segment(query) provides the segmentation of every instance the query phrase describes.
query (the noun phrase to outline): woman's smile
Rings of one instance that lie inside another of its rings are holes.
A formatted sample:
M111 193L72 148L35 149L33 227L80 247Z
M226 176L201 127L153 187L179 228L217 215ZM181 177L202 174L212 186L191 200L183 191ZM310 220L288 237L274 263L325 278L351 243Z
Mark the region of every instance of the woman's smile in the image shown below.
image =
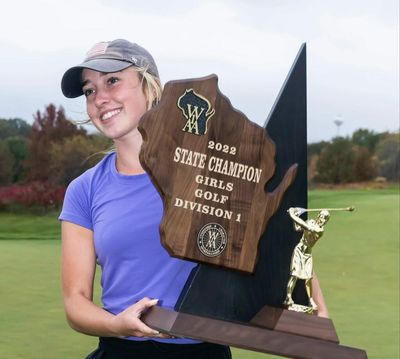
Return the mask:
M117 108L119 109L115 109L104 111L101 113L100 118L101 121L104 122L114 117L119 114L122 110L122 108Z

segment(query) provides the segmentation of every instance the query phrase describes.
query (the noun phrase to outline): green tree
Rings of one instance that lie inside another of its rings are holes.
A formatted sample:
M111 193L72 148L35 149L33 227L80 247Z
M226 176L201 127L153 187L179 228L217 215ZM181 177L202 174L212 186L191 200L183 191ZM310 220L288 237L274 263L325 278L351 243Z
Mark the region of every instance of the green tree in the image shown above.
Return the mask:
M12 137L8 137L5 141L13 159L12 172L12 181L13 183L22 181L25 176L24 166L24 162L28 157L28 141L26 138L19 136L14 136Z
M399 166L400 160L400 148L399 133L389 133L384 136L378 143L376 152L379 163L379 174L389 180L396 181L400 181L400 170Z
M0 185L7 185L11 183L12 178L13 160L12 155L9 150L7 144L3 141L5 140L0 140Z
M15 136L19 136L26 137L28 136L31 130L31 126L26 122L23 120L18 118L15 118L11 119L0 119L0 139L5 139L9 137Z
M50 161L50 148L52 143L60 142L69 137L80 134L85 136L86 132L83 128L79 128L65 117L64 109L60 106L58 110L52 103L46 107L44 112L37 111L30 136L29 155L27 162L29 180L36 180L45 181L50 178L50 171L49 167Z
M332 183L334 184L350 182L354 181L355 177L355 173L354 169L355 163L355 153L352 142L348 138L336 137L333 141L322 150L316 164L316 168L317 172L315 177L316 181L324 183Z
M376 146L383 134L380 134L368 129L357 129L352 135L352 143L360 147L364 147L367 148L372 154L375 150Z
M367 147L358 147L354 147L355 155L355 160L354 177L355 181L366 181L374 179L378 174L378 162L376 156L373 156L370 152Z
M308 175L308 180L311 185L316 180L317 172L317 167L316 165L318 161L319 156L322 150L328 145L329 145L329 142L325 141L319 141L321 142L310 143L312 144L307 144L307 159L308 167L307 171Z
M109 147L110 149L110 143L106 138L95 135L90 136L76 135L75 136L66 138L63 142L53 142L50 151L50 163L49 167L50 171L50 178L53 183L59 184L67 186L72 180L89 168L93 167L104 155Z
M307 152L309 157L310 157L314 155L319 155L324 148L328 145L329 145L329 142L325 141L322 141L313 143L307 145Z

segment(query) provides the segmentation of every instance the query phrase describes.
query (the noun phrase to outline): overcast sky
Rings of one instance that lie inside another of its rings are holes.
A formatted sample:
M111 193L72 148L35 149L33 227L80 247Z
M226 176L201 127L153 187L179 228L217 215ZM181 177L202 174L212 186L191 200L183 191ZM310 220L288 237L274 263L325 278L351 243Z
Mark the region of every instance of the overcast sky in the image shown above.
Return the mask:
M86 116L83 99L64 99L60 89L60 79L66 69L81 62L87 50L96 42L124 38L146 47L156 59L163 84L170 80L205 76L214 73L218 75L220 90L229 97L234 107L242 111L253 121L262 125L268 114L302 43L307 42L308 114L308 142L330 139L339 133L334 121L338 119L343 121L339 134L346 135L359 128L368 128L378 132L399 130L399 0L307 0L221 0L207 1L173 0L142 1L113 0L11 0L2 5L0 28L0 118L20 117L32 123L33 114L50 103L63 106L71 119L82 119Z

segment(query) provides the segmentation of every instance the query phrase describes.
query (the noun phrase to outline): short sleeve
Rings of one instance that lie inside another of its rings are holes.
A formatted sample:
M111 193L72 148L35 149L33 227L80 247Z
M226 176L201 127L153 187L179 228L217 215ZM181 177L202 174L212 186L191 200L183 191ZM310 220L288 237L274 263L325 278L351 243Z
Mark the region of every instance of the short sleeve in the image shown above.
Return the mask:
M66 192L61 213L58 219L61 221L67 221L79 225L88 229L93 230L93 224L91 216L90 195L89 185L87 178L84 174L72 181L69 185Z

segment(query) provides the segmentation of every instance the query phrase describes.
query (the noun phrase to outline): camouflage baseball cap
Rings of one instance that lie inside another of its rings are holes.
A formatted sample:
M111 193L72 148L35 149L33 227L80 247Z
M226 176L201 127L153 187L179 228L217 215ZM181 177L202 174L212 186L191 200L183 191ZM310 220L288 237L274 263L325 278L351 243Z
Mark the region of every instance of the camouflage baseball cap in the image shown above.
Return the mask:
M156 64L150 53L145 49L137 44L121 39L111 41L98 43L91 48L86 55L86 57L82 63L67 70L62 78L61 87L63 94L68 98L74 98L83 95L82 86L81 73L84 68L106 73L110 73L120 71L131 66L142 67L147 68L149 73L158 78L159 76Z

